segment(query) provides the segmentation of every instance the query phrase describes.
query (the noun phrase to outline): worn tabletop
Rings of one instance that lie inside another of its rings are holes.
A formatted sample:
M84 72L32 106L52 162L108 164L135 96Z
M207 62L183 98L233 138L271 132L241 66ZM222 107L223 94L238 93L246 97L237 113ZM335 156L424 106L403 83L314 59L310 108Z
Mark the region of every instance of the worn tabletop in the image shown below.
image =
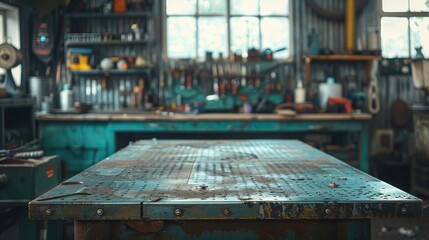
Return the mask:
M98 220L141 220L234 219L359 219L416 217L422 214L422 201L415 197L354 168L330 156L299 141L287 140L179 140L159 141L153 140L136 142L70 179L29 203L30 218L43 219Z

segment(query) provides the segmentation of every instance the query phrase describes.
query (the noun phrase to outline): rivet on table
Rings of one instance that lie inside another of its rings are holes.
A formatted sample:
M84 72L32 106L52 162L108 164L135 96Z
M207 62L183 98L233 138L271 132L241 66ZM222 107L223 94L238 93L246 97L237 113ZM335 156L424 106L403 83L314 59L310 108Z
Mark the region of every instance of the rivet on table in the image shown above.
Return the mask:
M225 216L230 216L232 212L231 209L227 208L226 209L225 208L223 212Z
M53 215L53 210L51 209L47 209L46 212L47 215L49 216Z
M98 209L96 213L98 214L96 215L102 216L104 213L103 209L99 208L101 209Z
M183 213L184 212L180 209L178 208L174 210L174 214L177 216L181 216Z

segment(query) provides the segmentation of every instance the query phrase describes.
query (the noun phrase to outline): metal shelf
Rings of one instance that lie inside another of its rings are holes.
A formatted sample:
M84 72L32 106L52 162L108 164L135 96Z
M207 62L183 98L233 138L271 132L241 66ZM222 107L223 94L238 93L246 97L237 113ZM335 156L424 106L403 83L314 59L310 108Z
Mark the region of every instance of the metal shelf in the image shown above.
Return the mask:
M33 106L35 103L35 98L33 97L29 98L1 98L0 101L0 107L20 107Z
M66 18L103 18L122 17L151 17L152 15L152 13L148 11L137 11L135 12L115 13L70 13L65 15Z
M129 41L113 40L115 41L106 41L86 42L66 42L65 45L68 46L72 47L73 46L106 46L131 45L140 45L147 44L150 42L147 40L141 40L135 41L137 40Z
M365 68L366 73L365 80L365 84L369 84L369 74L371 67L371 61L376 60L380 60L382 56L376 55L310 55L304 57L305 65L305 82L306 86L309 86L311 81L311 66L312 62L317 61L335 61L339 62L343 61L350 62L367 62Z
M69 71L74 75L126 75L141 74L145 74L149 72L154 67L146 67L142 68L133 68L126 70L116 70L114 69L110 70L106 70L98 69L86 71Z

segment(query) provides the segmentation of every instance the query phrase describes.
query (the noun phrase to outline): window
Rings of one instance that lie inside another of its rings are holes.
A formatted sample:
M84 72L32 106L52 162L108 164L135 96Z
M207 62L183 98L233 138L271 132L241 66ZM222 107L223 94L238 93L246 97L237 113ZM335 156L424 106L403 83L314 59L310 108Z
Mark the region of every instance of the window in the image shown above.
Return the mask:
M166 40L167 56L170 58L204 58L207 52L212 52L215 58L221 54L225 57L232 53L242 54L245 58L249 48L278 50L286 47L286 50L276 53L275 58L289 58L290 54L290 38L289 0L166 0Z
M381 23L381 33L382 55L386 58L405 57L403 58L415 57L417 53L416 48L423 47L422 52L425 57L429 57L429 0L382 0Z
M19 12L18 8L2 3L0 3L0 43L7 42L13 45L18 49L20 49L20 31ZM12 74L16 84L18 87L21 83L21 77L22 69L21 65L19 65L12 69ZM0 68L0 75L5 75L5 69Z

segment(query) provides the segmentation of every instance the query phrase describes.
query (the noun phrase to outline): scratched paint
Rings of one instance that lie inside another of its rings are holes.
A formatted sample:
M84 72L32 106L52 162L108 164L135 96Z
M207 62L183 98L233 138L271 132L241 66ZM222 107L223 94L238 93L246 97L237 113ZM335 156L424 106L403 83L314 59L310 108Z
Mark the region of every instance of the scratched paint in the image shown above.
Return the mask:
M413 118L414 124L414 128L419 130L415 132L415 141L417 153L418 154L424 159L429 159L429 147L428 149L429 143L429 113L423 114L415 113Z

